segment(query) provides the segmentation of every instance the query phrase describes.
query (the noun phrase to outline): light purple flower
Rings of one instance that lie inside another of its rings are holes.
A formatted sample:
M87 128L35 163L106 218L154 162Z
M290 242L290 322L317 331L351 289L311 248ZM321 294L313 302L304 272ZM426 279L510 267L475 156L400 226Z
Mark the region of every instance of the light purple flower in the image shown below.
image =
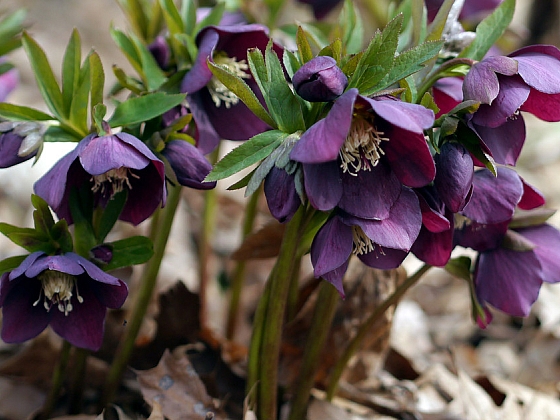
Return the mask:
M104 321L107 308L120 308L128 296L128 288L124 282L104 272L88 260L73 253L49 256L40 251L29 255L19 267L10 272L4 273L0 279L0 303L3 315L1 336L4 341L10 343L20 343L35 337L49 325L59 335L73 345L95 351L100 348L103 341Z
M0 102L4 102L8 96L17 86L19 82L19 74L17 69L13 68L0 75Z
M292 82L296 93L304 99L311 102L326 102L334 100L342 94L348 83L347 77L338 66L334 58L327 56L319 56L312 59L297 70L292 79Z
M94 196L95 204L104 207L115 194L125 190L129 193L124 207L119 219L137 225L149 217L159 205L164 205L166 200L165 171L163 162L156 157L142 141L127 133L118 133L102 136L90 134L79 143L75 149L62 158L41 178L34 185L35 193L44 199L60 218L65 218L70 225L73 221L69 200L72 189L88 185Z
M255 81L249 71L247 60L247 49L252 48L257 48L264 51L270 39L267 28L258 24L249 24L245 25L217 26L206 27L197 34L198 55L193 66L183 79L181 86L181 91L187 93L187 100L197 126L199 136L197 146L204 155L214 150L221 138L232 140L246 140L270 127L251 112L237 97L215 78L208 67L207 60L226 67L230 71L244 79L264 105L264 101ZM282 55L283 49L274 43L273 49L280 58Z

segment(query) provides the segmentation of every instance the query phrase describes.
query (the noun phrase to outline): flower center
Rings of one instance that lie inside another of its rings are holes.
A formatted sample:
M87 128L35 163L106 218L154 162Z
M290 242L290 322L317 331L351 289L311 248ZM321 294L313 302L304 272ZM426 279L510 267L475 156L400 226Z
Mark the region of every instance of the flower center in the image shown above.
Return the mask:
M361 227L355 225L352 226L353 244L353 253L356 255L362 255L366 254L375 250L376 245L364 232Z
M461 229L472 224L472 220L463 215L459 213L455 213L454 216L454 228L457 229Z
M57 306L58 310L66 316L72 311L73 307L71 300L73 294L72 292L75 286L76 292L76 297L79 303L83 303L83 299L79 294L77 283L77 279L69 274L51 270L45 270L36 277L42 282L42 288L38 299L32 304L36 307L43 297L43 305L48 313L53 305Z
M369 122L362 118L358 117L353 119L349 133L339 153L341 160L341 167L344 172L348 172L350 175L357 176L357 172L362 170L369 171L378 164L379 160L384 153L380 146L382 141L388 141L388 138L380 137L385 133L377 131L375 127Z
M111 197L124 190L125 186L132 190L132 187L129 179L129 175L138 179L139 176L131 172L129 168L123 167L118 167L120 168L110 170L102 174L92 176L91 180L94 184L91 189L95 193L99 191L103 195L109 192ZM108 186L110 186L111 191L108 191Z
M239 101L239 97L225 86L225 85L214 76L213 75L207 86L210 92L211 97L217 107L221 107L222 102L226 108L230 108L232 105L236 105ZM230 72L237 76L246 79L251 77L246 71L250 69L245 59L237 61L236 57L229 57L223 52L216 52L213 57L215 63L223 67Z

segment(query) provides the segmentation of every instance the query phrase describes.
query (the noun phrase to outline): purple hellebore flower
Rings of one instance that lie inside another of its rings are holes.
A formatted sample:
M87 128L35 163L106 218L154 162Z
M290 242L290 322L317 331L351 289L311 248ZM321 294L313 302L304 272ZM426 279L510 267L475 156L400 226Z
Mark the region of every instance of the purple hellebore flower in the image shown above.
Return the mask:
M243 78L263 104L264 101L256 82L248 71L247 52L248 48L257 48L264 51L270 39L267 27L257 24L217 26L206 27L197 34L197 42L199 49L198 55L192 68L185 76L181 85L181 91L187 93L187 100L197 126L199 136L197 145L204 155L214 150L221 138L232 140L245 140L270 128L269 126L252 113L237 97L218 80L213 75L208 67L207 60L226 67L230 71ZM282 57L283 49L275 43L272 47L279 57Z
M479 21L497 7L503 0L466 0L459 16L459 20ZM428 12L428 16L429 22L433 20L444 1L445 0L425 0L426 7Z
M348 80L346 76L338 66L334 58L327 56L318 56L303 65L293 76L292 81L295 90L298 95L304 99L311 102L325 102L332 101L341 95L348 84Z
M433 97L434 101L438 107L439 111L434 118L438 118L443 114L447 113L463 101L463 94L462 90L463 80L457 77L446 77L438 80L432 87Z
M161 153L167 160L173 170L180 185L203 190L215 188L217 182L202 182L212 169L212 165L208 161L202 154L198 148L186 141L182 140L172 140L166 144Z
M380 269L390 269L398 267L407 255L419 232L422 218L417 198L414 192L403 185L400 195L391 208L389 216L383 220L364 219L350 215L342 211L337 211L320 229L313 241L311 249L311 259L314 269L314 277L321 277L333 284L340 294L344 296L342 281L347 268L350 256L354 253L366 265Z
M13 68L0 75L0 102L4 102L9 94L15 89L19 81L19 74L17 69Z
M337 207L354 216L369 219L383 219L388 217L390 208L400 195L401 184L411 187L421 187L432 181L435 175L435 165L422 131L431 127L434 120L433 112L421 106L404 102L391 97L366 98L358 94L357 89L350 89L338 98L327 115L304 132L290 153L290 159L303 163L305 191L311 204L319 210L326 211Z
M560 121L560 50L553 46L543 45L535 45L520 49L507 56L490 56L475 64L466 76L463 85L464 99L481 102L479 109L469 118L468 123L479 136L497 163L515 165L525 139L525 124L518 111L526 111L545 121Z
M560 232L555 228L547 224L512 230L534 249L524 251L509 249L501 244L494 248L481 252L477 258L474 275L474 284L477 297L484 307L486 303L504 312L514 316L527 316L538 295L543 282L553 283L560 282Z
M273 166L269 173L265 178L264 185L264 192L269 209L273 217L282 223L289 221L294 215L298 209L301 203L301 199L297 193L295 185L295 175L289 174L283 169Z
M160 205L164 205L166 200L165 173L164 163L156 157L142 141L126 132L104 135L90 134L77 144L75 149L63 157L41 178L34 185L34 192L44 199L60 218L66 219L68 223L72 223L69 198L73 188L89 184L94 195L95 203L104 207L114 194L124 190L128 191L127 200L119 219L137 225L149 217Z
M50 256L39 251L31 254L23 261L19 267L10 272L4 273L0 279L0 303L3 315L1 338L7 343L19 343L33 338L43 331L49 324L56 333L75 346L95 351L100 348L103 341L104 321L107 308L120 308L128 295L127 285L120 280L106 273L85 258L73 253Z
M320 20L326 17L330 12L336 8L338 4L342 2L342 0L298 0L300 3L307 4L312 7L315 19Z

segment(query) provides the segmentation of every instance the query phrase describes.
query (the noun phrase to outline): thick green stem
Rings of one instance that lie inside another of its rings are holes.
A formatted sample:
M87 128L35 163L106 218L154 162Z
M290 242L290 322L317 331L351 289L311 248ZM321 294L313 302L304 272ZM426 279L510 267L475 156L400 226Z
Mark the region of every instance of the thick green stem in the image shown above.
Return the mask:
M226 338L232 340L234 336L237 325L240 300L244 282L246 263L245 261L238 261L234 270L232 278L232 284L226 328ZM257 212L257 206L261 193L262 189L258 189L249 199L245 211L245 217L242 232L242 239L244 239L252 232Z
M265 317L260 325L254 325L254 328L262 330L262 337L259 354L259 365L257 403L257 418L272 420L277 419L277 405L278 367L280 348L285 312L291 280L293 274L294 263L297 258L297 248L302 232L302 223L305 219L305 209L301 206L292 219L288 222L275 267L269 279L270 285L270 293L266 307Z
M292 391L293 397L289 420L299 420L306 419L307 407L311 390L314 384L316 373L321 360L320 357L329 333L331 324L335 314L338 302L340 301L340 296L336 289L328 282L322 280L313 316L310 330L308 335L298 379Z
M59 358L54 368L51 387L49 393L41 411L37 419L42 420L49 419L56 405L64 380L65 373L67 369L70 353L72 346L71 344L64 340Z
M74 359L72 377L69 400L69 405L68 414L79 414L81 411L84 387L84 381L88 355L89 357L89 351L81 348L77 348L74 355Z
M335 365L331 374L329 385L327 389L327 400L331 401L337 390L339 381L345 368L353 355L356 353L365 337L370 334L373 327L381 317L392 305L396 304L409 288L415 284L422 276L426 272L432 267L426 263L420 269L410 276L396 289L394 293L385 300L382 304L377 307L363 324L359 328L356 335L349 343L344 352Z
M162 215L158 223L151 226L158 231L153 235L154 239L154 254L146 266L142 274L139 287L125 332L116 351L115 357L108 374L106 381L102 398L100 402L100 411L106 407L113 400L127 365L134 346L135 341L143 321L149 303L155 287L159 270L171 229L176 210L181 199L181 186L170 186L166 206L162 211Z

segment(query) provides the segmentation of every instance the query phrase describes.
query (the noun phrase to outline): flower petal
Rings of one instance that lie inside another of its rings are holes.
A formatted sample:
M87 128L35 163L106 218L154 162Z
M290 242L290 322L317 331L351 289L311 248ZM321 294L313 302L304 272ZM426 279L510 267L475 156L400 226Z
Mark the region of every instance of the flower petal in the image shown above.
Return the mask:
M472 183L474 172L474 166L472 158L469 152L461 144L446 142L440 149L440 153L436 154L434 158L437 170L434 183L442 200L449 209L454 213L458 212L464 208L470 198L470 193L472 189Z
M542 280L549 283L553 283L560 282L560 232L554 227L547 224L529 227L515 230L537 246L532 250L537 256L541 264L543 275Z
M360 255L358 257L362 262L370 267L384 270L393 269L399 267L409 253L398 249L384 248L376 246L374 250L366 254Z
M551 122L555 122L560 121L560 94L548 94L539 92L535 90L532 90L524 104L520 108L520 110L528 112L534 115L544 121Z
M321 163L336 160L338 157L340 149L344 143L351 127L354 103L358 94L358 90L354 88L347 91L336 100L326 117L320 120L303 133L300 139L294 146L290 154L290 159L304 163Z
M360 102L365 101L368 103L374 113L391 125L398 127L403 130L418 134L422 134L424 130L431 128L434 122L434 114L432 110L428 109L423 106L409 103L398 100L392 97L384 97L368 98L360 96Z
M323 211L331 210L338 205L342 196L343 192L342 182L339 175L340 169L336 160L319 164L303 164L304 176L304 181L305 191L308 197L310 204L316 209Z
M320 229L314 239L311 248L311 259L314 269L314 273L315 277L321 277L330 272L344 265L347 261L352 252L353 246L352 228L342 222L340 218L336 216L326 222Z
M536 52L527 52L527 53L515 55L515 59L518 63L518 73L528 85L540 92L548 94L556 94L560 93L560 59L549 55Z
M199 150L191 144L182 140L172 140L166 144L165 148L161 153L168 161L176 176L178 181L181 185L199 189L211 189L216 186L216 182L203 182L204 178L211 172L212 166Z
M515 165L520 154L525 141L526 135L525 123L523 117L520 115L515 118L507 120L506 122L498 127L492 128L474 124L470 124L473 129L479 136L490 152L495 162L500 164Z
M501 89L499 79L497 73L508 76L512 76L517 74L518 65L514 59L502 56L494 56L486 58L472 67L465 77L463 85L464 100L474 100L483 104L492 104L497 97Z

